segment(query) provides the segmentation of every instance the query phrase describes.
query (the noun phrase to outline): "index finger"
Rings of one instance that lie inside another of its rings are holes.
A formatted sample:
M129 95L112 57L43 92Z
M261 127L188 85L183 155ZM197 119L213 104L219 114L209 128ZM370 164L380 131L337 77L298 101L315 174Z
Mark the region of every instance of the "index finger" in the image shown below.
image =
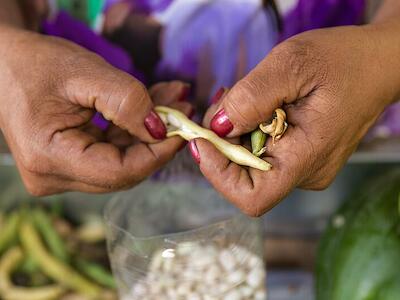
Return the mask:
M301 131L290 128L286 133L284 138L272 147L270 145L267 159L274 167L269 171L264 171L243 167L231 162L216 149L211 143L200 139L196 140L196 145L198 149L200 158L200 169L203 174L215 188L220 193L245 213L252 216L260 216L272 208L290 193L296 186L302 173L305 169L304 162L307 158L306 154L307 150L305 144L300 142L302 135ZM304 159L300 159L300 154L304 155Z
M54 173L52 175L61 175L70 180L82 182L82 183L111 191L129 187L141 181L172 159L181 146L182 142L181 138L170 138L159 143L151 144L138 143L129 147L124 151L120 151L116 146L106 143L99 143L90 135L77 129L69 129L64 131L58 132L52 138L49 156L53 165L53 170L59 170L60 174ZM68 149L67 153L64 149Z

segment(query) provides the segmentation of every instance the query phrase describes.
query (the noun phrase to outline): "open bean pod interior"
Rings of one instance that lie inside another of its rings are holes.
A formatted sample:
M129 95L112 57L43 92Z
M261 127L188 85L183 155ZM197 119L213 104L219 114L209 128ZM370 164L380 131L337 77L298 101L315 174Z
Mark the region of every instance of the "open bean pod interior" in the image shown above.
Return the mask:
M259 157L267 151L265 145L268 135L272 137L274 142L282 137L288 126L286 122L286 113L281 109L277 109L274 114L272 121L268 124L260 124L260 127L252 133L251 137L252 141L252 152L248 151L245 147L232 144L221 138L212 131L202 127L192 121L180 111L164 106L157 106L155 109L167 127L167 137L179 136L188 141L198 138L206 139L210 142L230 160L240 165L250 167L264 171L270 170L272 165Z

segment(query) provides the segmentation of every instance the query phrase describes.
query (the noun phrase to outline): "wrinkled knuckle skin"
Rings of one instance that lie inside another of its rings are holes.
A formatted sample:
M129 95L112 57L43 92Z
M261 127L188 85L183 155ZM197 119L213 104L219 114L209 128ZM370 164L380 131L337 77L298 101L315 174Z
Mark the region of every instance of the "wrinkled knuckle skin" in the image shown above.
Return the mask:
M313 57L314 49L313 43L305 40L297 39L291 39L286 42L279 47L280 51L277 55L281 63L283 62L289 72L290 72L294 75L302 75L307 68L309 63Z
M103 66L107 66L105 59L98 55L92 52L88 51L81 51L84 49L70 49L69 55L66 55L61 61L63 65L67 66L70 71L74 73L70 75L74 75L80 71L86 71L91 73L93 71L93 67ZM74 68L69 68L72 66Z
M112 96L112 99L119 101L118 105L113 106L115 110L111 113L114 117L114 122L119 125L125 122L126 118L130 118L132 115L132 113L138 110L142 107L146 106L146 101L147 97L146 96L147 90L142 84L134 85L131 84L127 89L125 95L121 98Z
M257 102L259 98L262 93L262 86L255 80L244 79L238 83L236 89L235 98L231 98L231 100L225 104L225 108L228 112L229 116L231 120L236 126L241 128L245 130L250 130L254 129L251 123L254 123L254 119L259 120L259 111L258 107ZM245 102L246 109L244 110L242 109Z
M272 50L271 54L272 62L272 68L282 73L283 76L289 77L289 82L296 82L297 88L300 88L311 81L316 83L321 80L326 72L325 70L326 62L323 61L325 55L323 51L321 51L315 41L306 37L308 35L302 34L304 35L289 39Z

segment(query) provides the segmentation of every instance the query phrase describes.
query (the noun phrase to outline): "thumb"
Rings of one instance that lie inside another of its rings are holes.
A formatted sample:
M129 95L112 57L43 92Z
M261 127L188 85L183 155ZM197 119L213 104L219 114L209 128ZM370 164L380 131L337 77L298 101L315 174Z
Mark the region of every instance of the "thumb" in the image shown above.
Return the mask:
M223 137L227 136L231 137L238 136L253 130L261 123L266 122L271 118L275 110L280 107L285 103L290 103L301 97L307 79L293 67L293 63L300 64L302 63L287 55L288 51L281 48L287 48L284 46L278 46L254 69L234 86L219 103L210 109L214 111L214 115L210 123L211 129L219 135Z
M164 124L157 114L153 111L153 104L145 86L135 78L113 67L102 61L95 64L87 66L79 74L76 78L68 79L66 86L65 85L68 99L76 104L86 108L93 109L103 114L106 119L113 122L117 126L128 131L131 135L135 136L144 142L154 142L158 139L164 139L166 136L166 129Z

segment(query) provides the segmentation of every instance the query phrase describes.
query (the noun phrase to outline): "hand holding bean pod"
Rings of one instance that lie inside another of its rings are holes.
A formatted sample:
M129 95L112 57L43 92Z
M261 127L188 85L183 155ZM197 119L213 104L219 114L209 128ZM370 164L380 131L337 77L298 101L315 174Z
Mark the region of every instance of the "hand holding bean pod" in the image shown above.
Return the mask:
M258 157L266 151L264 147L266 139L266 134L278 139L283 135L287 127L286 116L282 109L276 111L276 115L268 126L260 126L261 133L257 129L255 134L252 135L253 154L244 147L239 145L232 144L220 137L212 131L202 127L192 121L185 115L179 111L163 106L157 106L156 111L167 127L167 137L179 136L188 141L198 138L202 138L209 141L230 160L240 165L246 166L265 171L271 170L272 165L266 161Z

